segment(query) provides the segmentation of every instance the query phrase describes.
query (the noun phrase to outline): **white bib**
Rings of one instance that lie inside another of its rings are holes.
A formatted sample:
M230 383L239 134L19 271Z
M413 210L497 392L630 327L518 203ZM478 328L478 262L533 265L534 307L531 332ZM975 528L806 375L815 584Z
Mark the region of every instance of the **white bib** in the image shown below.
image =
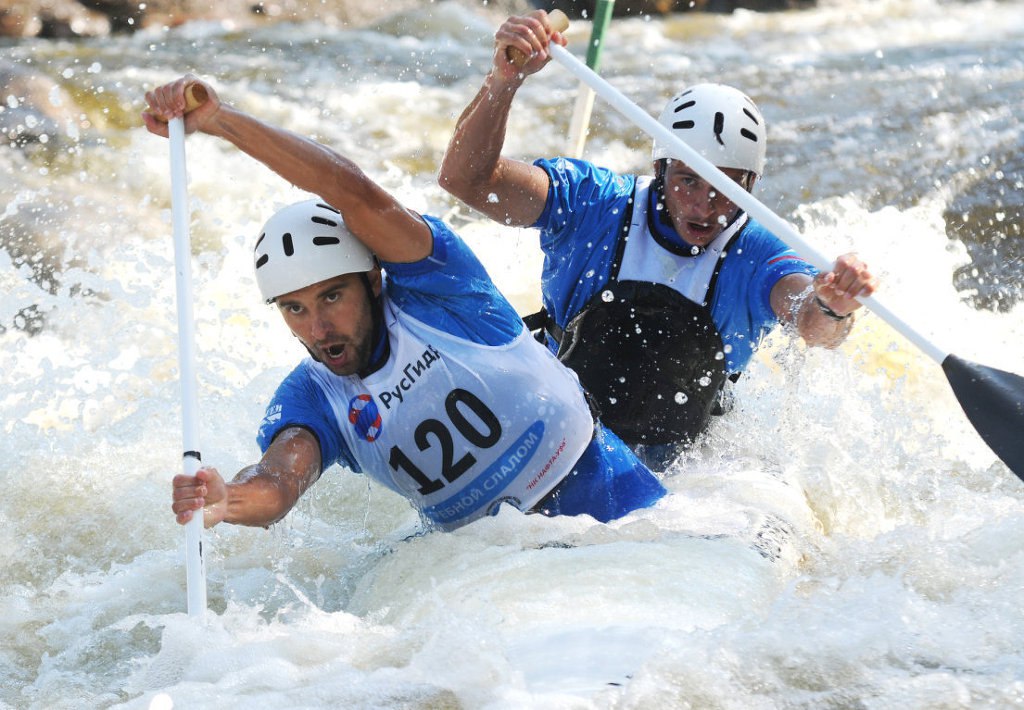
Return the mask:
M425 517L443 529L453 529L495 510L502 501L526 511L538 502L570 472L593 436L594 422L575 374L563 365L525 329L513 342L503 346L482 346L438 330L385 303L385 319L390 345L389 362L367 378L337 376L317 362L310 369L331 405L345 441L361 468L377 481L408 498Z
M748 220L745 213L710 243L701 254L694 256L682 256L675 254L659 245L648 229L648 211L651 177L638 177L635 191L632 218L617 279L621 281L636 281L657 283L673 289L694 303L703 304L716 266L731 237L739 231Z

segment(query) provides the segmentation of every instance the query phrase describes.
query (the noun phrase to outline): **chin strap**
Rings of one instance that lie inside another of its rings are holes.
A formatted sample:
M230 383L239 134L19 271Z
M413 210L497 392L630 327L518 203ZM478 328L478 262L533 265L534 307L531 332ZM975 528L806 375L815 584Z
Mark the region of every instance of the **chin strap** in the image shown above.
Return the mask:
M667 159L660 159L655 162L655 174L650 186L651 203L647 210L648 229L655 240L663 247L674 254L686 257L693 257L704 254L705 248L688 244L677 233L666 205L665 186L665 173L667 166Z
M651 184L651 191L654 196L654 211L657 215L658 222L670 230L675 231L666 205L665 186L665 181L664 179L667 166L667 159L658 159L655 164L655 173L654 178Z
M651 233L660 244L674 253L683 256L699 256L705 252L705 248L688 244L677 233L666 205L665 186L665 175L667 168L668 159L663 158L655 161L655 174L650 187L653 201L648 210L648 225ZM750 193L757 178L757 174L747 170L743 180L743 188ZM725 229L734 224L743 213L742 209L738 209Z

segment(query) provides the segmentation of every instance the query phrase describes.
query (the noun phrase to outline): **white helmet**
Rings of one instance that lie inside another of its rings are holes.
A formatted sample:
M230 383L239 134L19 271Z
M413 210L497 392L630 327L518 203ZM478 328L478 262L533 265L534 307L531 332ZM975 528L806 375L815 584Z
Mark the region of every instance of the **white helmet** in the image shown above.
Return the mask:
M720 84L697 84L673 97L666 105L659 117L659 122L716 167L746 170L760 176L764 169L767 137L764 119L752 100L735 88ZM683 159L672 148L655 141L653 147L653 159Z
M314 199L293 204L280 210L265 223L254 249L254 261L257 284L264 299L269 303L279 296L337 276L349 273L367 272L373 269L375 264L372 253L346 227L339 211L319 200Z

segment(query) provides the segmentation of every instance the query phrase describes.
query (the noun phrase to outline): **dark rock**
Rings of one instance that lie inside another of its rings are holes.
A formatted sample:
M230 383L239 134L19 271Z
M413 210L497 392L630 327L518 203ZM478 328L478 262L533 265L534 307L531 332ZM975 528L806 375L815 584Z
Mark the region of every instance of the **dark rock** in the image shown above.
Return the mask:
M21 146L37 143L47 143L55 139L60 140L69 133L69 126L73 128L77 120L73 111L75 102L67 92L50 78L33 72L18 65L0 61L0 96L4 96L4 103L0 105L0 142Z
M966 301L975 308L1007 313L1024 300L1024 188L1024 157L1018 152L1012 151L1004 155L995 156L988 171L956 194L943 215L948 238L962 242L971 260L954 273L954 283Z

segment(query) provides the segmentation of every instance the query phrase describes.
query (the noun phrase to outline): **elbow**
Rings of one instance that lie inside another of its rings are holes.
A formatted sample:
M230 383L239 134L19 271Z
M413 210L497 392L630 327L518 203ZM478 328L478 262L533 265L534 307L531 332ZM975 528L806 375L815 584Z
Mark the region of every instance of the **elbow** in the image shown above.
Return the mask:
M472 204L472 194L471 189L474 182L466 176L466 170L460 170L442 163L441 168L437 176L437 182L439 186L454 197Z

